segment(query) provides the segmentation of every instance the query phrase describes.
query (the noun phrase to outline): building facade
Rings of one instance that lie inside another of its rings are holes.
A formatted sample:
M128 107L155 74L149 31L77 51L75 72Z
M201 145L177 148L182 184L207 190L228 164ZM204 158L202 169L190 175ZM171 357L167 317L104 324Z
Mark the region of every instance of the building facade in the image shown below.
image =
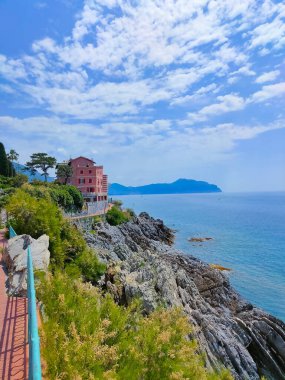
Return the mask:
M67 183L76 187L80 190L84 198L85 202L90 203L107 202L108 198L108 176L104 174L103 167L98 165L92 160L81 156L74 159L70 159L67 163L63 163L71 166L72 170L72 175L67 181ZM59 182L64 182L64 178L57 178Z

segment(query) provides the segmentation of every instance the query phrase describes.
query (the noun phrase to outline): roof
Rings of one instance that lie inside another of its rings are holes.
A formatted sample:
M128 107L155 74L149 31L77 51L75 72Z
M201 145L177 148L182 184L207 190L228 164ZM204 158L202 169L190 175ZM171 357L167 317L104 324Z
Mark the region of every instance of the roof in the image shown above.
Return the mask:
M95 164L96 162L91 159L88 158L83 156L80 156L73 159L70 159L69 162L71 162L79 159L82 158L85 160L86 160Z

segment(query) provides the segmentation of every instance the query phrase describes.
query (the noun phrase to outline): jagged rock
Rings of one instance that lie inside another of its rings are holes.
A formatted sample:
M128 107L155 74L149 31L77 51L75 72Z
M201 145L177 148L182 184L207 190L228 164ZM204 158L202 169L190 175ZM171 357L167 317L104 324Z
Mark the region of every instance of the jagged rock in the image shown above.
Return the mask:
M222 363L229 369L237 380L251 379L256 380L262 375L271 380L285 380L285 326L283 322L255 307L243 299L239 295L231 286L227 276L192 256L187 256L171 247L174 239L173 231L167 228L162 221L153 219L147 213L142 213L132 221L116 227L103 223L97 226L97 233L93 234L86 232L85 236L89 245L95 248L102 260L110 265L102 285L114 294L115 299L122 304L128 304L135 297L139 296L142 300L145 312L149 313L157 306L163 304L169 307L178 306L183 308L194 328L193 334L200 343L201 351L206 353L206 364L213 368L217 367Z
M189 238L188 241L191 242L205 242L211 240L213 240L213 238L209 237L191 237L193 238Z
M8 277L7 286L9 295L26 296L27 290L27 247L30 245L32 256L34 270L40 270L47 271L50 259L50 253L48 249L49 245L49 238L47 235L43 235L37 239L34 239L28 235L19 235L9 239L7 247L3 255L3 260L8 271Z

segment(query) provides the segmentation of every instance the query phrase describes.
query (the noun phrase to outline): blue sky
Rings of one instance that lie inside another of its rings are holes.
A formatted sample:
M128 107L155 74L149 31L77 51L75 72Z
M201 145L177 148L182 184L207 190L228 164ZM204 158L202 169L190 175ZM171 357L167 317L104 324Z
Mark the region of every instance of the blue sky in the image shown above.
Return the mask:
M104 165L111 181L131 185L171 181L180 177L206 180L217 184L227 191L250 191L285 190L285 1L181 0L98 0L46 0L0 0L0 137L7 149L14 148L20 153L20 162L24 163L33 152L44 151L55 156L59 161L79 155L85 155Z

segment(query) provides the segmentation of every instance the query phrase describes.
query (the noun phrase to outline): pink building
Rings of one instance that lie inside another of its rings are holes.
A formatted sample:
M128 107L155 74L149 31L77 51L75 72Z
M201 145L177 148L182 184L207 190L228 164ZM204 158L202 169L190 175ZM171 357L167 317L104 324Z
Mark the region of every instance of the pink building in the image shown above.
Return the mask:
M108 177L103 172L103 166L97 166L93 160L81 156L74 159L70 159L66 164L70 165L72 168L72 177L68 179L67 183L72 185L78 188L81 192L86 202L90 202L107 201L108 197ZM59 182L63 182L63 178L58 178Z

